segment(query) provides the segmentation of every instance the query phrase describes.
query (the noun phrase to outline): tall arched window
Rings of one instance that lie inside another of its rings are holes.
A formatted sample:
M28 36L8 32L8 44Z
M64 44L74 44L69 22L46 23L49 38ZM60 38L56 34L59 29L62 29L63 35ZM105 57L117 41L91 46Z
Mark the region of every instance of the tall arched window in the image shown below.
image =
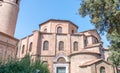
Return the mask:
M88 44L88 40L86 36L86 39L84 41L84 45L87 46Z
M29 46L29 50L31 53L32 48L32 44L33 46L32 41Z
M75 41L73 45L73 47L74 51L78 51L78 42Z
M59 43L59 51L65 50L64 49L64 43L65 42L61 41Z
M74 32L74 30L72 30L72 35Z
M25 45L23 45L22 48L22 55L24 53Z
M62 33L62 27L58 27L57 29L57 33Z
M43 46L43 50L48 50L49 46L49 42L48 41L44 41Z
M105 73L105 68L103 67L100 68L100 73Z

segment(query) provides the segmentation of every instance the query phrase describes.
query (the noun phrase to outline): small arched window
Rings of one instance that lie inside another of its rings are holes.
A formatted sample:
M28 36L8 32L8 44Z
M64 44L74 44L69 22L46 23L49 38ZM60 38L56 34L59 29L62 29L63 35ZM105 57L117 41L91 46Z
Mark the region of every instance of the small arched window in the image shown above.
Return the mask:
M49 42L48 41L44 41L43 46L43 50L48 50L49 46Z
M59 51L65 50L64 49L64 43L65 42L61 41L59 43Z
M47 29L44 29L44 32L47 32Z
M18 4L18 0L16 0L16 4Z
M57 33L62 33L62 27L58 27L57 29Z
M31 42L29 46L29 52L31 52L33 43Z
M91 39L93 40L93 44L94 44L98 43L98 39L94 37Z
M72 30L72 34L74 34L74 30Z
M88 41L87 37L84 41L84 45L87 46L88 45Z
M22 55L24 53L25 45L23 45L22 48Z
M75 41L73 45L73 47L74 51L78 51L78 42Z
M100 73L105 73L105 68L103 67L100 68Z

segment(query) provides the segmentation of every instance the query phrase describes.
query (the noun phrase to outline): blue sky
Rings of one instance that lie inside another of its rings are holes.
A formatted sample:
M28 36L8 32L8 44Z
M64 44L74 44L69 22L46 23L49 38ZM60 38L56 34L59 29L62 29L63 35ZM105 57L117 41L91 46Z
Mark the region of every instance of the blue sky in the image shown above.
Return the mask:
M21 0L20 7L19 15L18 17L17 24L16 28L15 37L19 39L31 34L33 30L39 30L39 26L37 26L41 23L46 21L50 19L56 19L65 20L69 20L73 22L74 23L79 26L79 27L78 31L80 32L91 29L94 29L94 26L90 23L89 19L90 21L89 17L87 17L83 18L79 15L78 10L80 6L80 0ZM106 48L108 44L109 44L106 39L105 36L102 36L102 39L104 43L104 45Z

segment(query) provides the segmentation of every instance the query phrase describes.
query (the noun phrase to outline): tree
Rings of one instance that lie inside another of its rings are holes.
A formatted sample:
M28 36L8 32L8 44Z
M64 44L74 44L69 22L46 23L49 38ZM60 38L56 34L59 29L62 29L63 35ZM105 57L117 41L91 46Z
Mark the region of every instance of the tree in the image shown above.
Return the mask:
M110 59L115 66L119 66L120 64L120 0L82 0L81 2L81 6L79 10L80 15L83 17L87 16L87 15L89 16L91 20L90 20L93 25L101 32L107 32L108 36L109 41L110 39L111 45L109 46L110 50Z
M100 32L104 32L104 31L108 33L110 33L114 31L115 31L120 34L120 1L118 0L82 0L81 2L81 6L79 10L80 16L81 14L83 18L84 17L87 15L90 15L88 16L92 19L90 20Z
M14 60L10 61L9 60L6 64L2 64L0 67L0 73L36 73L37 70L41 70L40 71L39 73L49 73L49 71L47 67L47 65L43 64L44 63L38 60L34 60L36 61L32 62L30 56L27 56L25 57L19 61L17 60L12 61Z
M110 51L111 51L109 59L115 66L120 66L120 35L119 35L115 32L113 33L112 33L107 36L108 38L109 41L110 39L110 43L111 45L109 47Z

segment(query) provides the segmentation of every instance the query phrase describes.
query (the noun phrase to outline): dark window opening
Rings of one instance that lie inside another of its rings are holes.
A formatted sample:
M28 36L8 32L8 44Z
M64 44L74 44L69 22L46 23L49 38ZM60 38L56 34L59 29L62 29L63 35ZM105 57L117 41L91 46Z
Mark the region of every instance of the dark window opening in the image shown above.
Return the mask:
M61 41L59 43L59 51L65 50L64 49L64 43L65 42Z
M72 30L72 35L74 32L74 30Z
M18 4L18 0L16 0L16 4Z
M31 53L32 48L32 44L33 46L32 41L29 46L29 50Z
M58 27L57 29L57 33L62 33L62 27Z
M106 73L105 70L105 68L103 67L100 68L100 73Z
M74 51L78 51L78 42L74 42L73 47Z
M49 46L49 42L48 41L44 41L43 46L43 50L48 50Z
M22 55L24 53L25 45L23 45L22 48Z

